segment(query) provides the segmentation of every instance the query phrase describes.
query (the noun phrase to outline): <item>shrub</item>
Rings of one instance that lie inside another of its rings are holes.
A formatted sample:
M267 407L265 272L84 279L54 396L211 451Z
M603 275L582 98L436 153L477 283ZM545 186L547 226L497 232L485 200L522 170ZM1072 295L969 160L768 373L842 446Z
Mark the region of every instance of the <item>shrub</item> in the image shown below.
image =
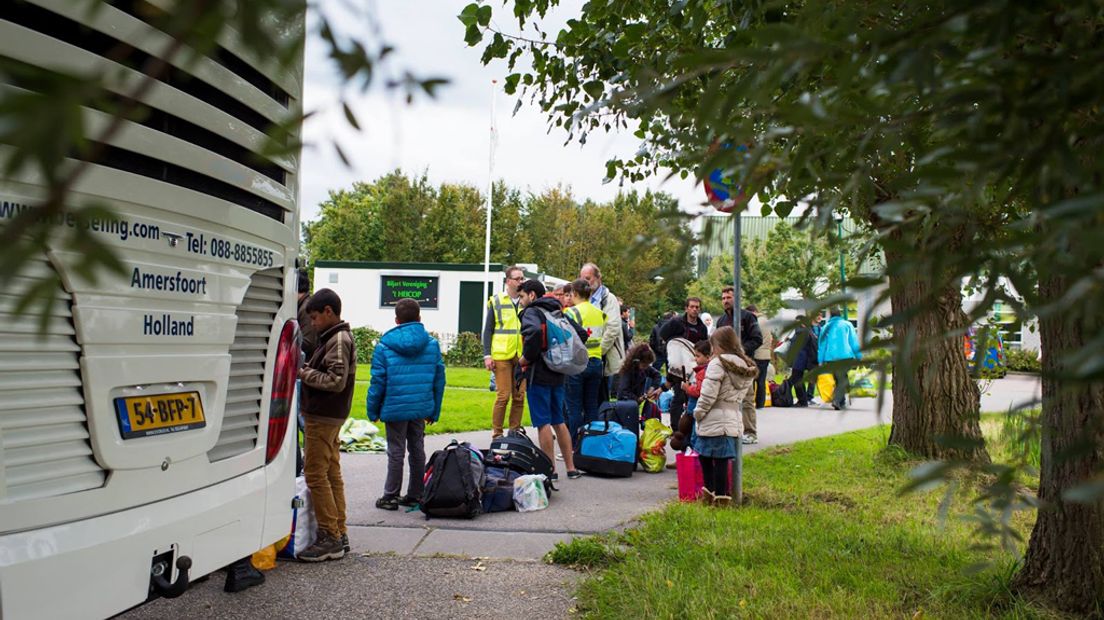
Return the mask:
M1036 373L1041 372L1041 364L1038 360L1038 352L1032 349L1015 349L1009 348L1005 350L1007 370L1012 371Z
M481 339L477 334L470 332L462 332L457 337L455 341L444 356L444 360L447 366L478 367L483 366L483 352Z
M374 329L367 327L358 327L351 330L355 342L358 364L366 364L370 363L374 350L376 344L379 340L382 334Z

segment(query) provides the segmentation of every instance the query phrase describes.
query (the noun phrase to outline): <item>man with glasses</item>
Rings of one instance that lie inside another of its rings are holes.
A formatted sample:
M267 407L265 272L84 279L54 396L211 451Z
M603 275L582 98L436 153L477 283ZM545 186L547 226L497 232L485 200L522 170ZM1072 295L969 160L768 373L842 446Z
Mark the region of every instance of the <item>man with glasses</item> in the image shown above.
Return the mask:
M510 404L509 426L511 430L521 428L525 396L525 381L515 384L514 377L521 351L518 286L525 280L524 270L516 265L505 268L505 291L494 295L487 301L487 312L482 338L485 367L494 374L497 395L492 414L492 439L503 435L507 404Z
M585 263L580 270L579 279L585 280L591 289L590 302L605 314L607 320L601 342L601 353L606 381L603 382L599 400L603 402L609 399L611 379L620 371L625 353L620 327L620 305L617 297L603 284L601 271L595 263Z

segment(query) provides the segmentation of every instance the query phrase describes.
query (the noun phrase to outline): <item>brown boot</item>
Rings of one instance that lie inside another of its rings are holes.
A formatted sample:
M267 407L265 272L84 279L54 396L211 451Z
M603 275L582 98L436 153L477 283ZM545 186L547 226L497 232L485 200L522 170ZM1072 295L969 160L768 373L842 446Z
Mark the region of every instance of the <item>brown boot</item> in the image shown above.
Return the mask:
M714 493L707 489L703 488L699 499L704 506L710 506L714 504L715 498Z
M725 495L719 495L714 498L712 506L719 508L726 508L731 507L732 503L732 497Z

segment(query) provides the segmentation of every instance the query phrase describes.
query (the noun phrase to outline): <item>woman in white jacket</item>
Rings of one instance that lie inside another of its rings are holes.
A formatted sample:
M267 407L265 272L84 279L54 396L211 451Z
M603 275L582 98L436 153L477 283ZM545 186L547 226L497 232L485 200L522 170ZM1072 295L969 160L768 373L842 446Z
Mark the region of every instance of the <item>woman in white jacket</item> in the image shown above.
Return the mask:
M696 436L693 447L698 453L703 472L706 501L716 506L727 506L731 504L731 483L728 475L731 460L736 456L736 443L743 433L741 403L751 387L758 373L755 362L744 354L737 332L728 326L718 328L710 338L712 358L707 367L699 398L693 414L696 421Z

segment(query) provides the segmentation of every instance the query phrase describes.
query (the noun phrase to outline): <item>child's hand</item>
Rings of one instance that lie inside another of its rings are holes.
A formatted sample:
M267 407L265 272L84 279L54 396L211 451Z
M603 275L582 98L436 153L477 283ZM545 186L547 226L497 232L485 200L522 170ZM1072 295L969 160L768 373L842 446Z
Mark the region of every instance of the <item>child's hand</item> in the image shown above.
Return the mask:
M425 421L426 425L429 426L435 424L435 420L434 420L430 418L426 418Z

